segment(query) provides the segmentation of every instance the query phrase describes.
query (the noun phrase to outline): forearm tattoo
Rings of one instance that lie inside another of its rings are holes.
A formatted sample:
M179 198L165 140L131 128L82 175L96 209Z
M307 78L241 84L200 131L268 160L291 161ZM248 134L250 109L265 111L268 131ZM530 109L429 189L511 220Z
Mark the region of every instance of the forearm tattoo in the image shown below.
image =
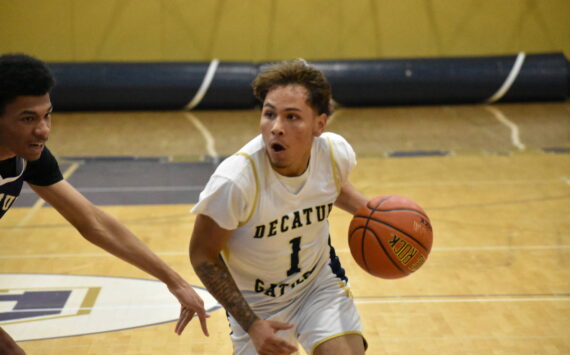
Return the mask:
M224 264L205 262L195 267L195 271L208 290L216 299L237 321L246 332L252 324L258 318L249 306L239 290L227 268Z

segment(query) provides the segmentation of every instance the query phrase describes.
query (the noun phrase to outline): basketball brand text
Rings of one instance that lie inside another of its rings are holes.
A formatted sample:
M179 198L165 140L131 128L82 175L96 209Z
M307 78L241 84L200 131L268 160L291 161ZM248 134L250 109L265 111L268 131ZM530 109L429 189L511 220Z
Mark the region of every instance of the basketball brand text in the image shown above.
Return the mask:
M394 234L392 235L392 239L389 243L390 246L399 260L406 266L417 253L419 251L410 244Z
M412 272L417 270L418 269L423 265L426 260L424 256L420 254L416 260L408 267Z

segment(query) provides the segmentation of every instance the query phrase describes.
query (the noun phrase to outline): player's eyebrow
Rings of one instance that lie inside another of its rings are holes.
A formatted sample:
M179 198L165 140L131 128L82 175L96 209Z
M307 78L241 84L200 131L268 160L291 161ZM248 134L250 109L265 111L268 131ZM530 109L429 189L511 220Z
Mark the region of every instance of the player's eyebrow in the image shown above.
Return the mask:
M283 110L288 111L303 111L299 108L295 107L287 107ZM265 103L263 106L263 107L267 107L272 109L276 109L277 108L273 105L269 103Z
M39 113L37 111L33 110L24 110L19 113L20 117L22 115L39 115ZM52 105L47 109L46 113L52 113L53 111L53 105Z
M38 113L36 111L32 110L24 110L19 113L19 115L38 115Z

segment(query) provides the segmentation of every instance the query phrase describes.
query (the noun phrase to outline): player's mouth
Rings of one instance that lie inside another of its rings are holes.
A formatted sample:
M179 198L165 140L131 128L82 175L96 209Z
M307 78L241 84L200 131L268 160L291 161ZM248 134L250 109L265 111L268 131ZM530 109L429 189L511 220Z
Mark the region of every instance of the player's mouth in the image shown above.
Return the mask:
M43 150L44 146L44 144L42 143L31 143L30 146L35 152L40 152Z
M270 146L272 151L278 153L282 152L286 150L285 146L279 143L272 143Z

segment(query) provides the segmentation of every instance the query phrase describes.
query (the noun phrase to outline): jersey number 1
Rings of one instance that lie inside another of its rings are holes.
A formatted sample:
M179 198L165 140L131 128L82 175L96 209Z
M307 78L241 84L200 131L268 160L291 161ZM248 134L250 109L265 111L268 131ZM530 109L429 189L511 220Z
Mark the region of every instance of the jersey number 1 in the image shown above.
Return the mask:
M301 236L294 238L288 242L292 245L291 262L291 266L289 270L287 272L287 276L290 276L301 271L299 267L299 254L301 247Z

